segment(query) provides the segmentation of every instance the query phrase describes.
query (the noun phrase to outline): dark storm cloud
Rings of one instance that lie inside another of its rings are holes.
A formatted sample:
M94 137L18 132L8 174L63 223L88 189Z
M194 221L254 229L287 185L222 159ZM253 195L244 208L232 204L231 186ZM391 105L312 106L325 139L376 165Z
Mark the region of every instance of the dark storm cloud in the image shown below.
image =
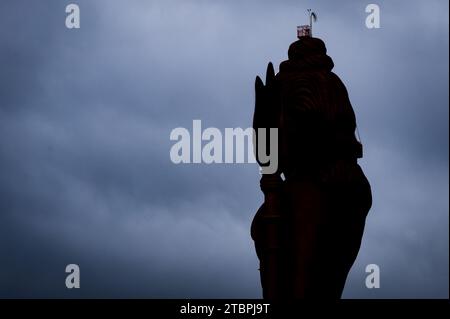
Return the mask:
M268 60L277 64L286 58L287 47L294 39L296 25L304 21L303 5L296 2L154 1L111 2L105 1L81 1L82 29L68 31L64 26L64 4L60 1L11 1L0 4L1 73L0 78L0 190L2 271L0 275L0 296L177 297L260 297L256 258L249 235L249 223L263 196L259 193L257 169L251 165L173 165L169 158L171 129L180 126L190 128L194 119L201 119L203 126L229 127L248 126L252 118L254 76L263 73ZM446 2L380 2L382 29L366 30L364 5L348 1L340 5L323 1L314 5L320 16L314 31L325 41L336 66L335 71L346 84L357 115L366 154L362 164L372 184L375 200L368 222L362 250L349 278L345 297L448 297L448 10ZM64 267L70 263L79 263L82 273L82 290L68 292L64 286ZM382 289L370 291L364 287L365 267L369 262L381 265Z

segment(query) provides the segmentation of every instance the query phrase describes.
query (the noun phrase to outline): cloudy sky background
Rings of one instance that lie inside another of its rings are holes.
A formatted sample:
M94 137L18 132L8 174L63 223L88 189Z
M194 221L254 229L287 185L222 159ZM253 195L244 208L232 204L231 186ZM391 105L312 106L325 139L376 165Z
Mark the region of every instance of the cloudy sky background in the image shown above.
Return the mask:
M0 297L203 297L260 298L258 263L249 234L251 220L262 199L256 165L174 165L169 158L171 129L181 126L191 128L193 119L201 119L204 127L247 127L252 124L254 76L263 73L269 60L277 65L287 58L288 45L295 40L295 25L307 23L306 9L312 7L319 13L314 35L323 39L336 66L334 70L346 84L356 114L366 154L361 164L372 185L374 204L369 214L361 251L347 282L344 298L448 298L448 221L449 211L448 130L449 80L448 67L448 1L377 1L381 9L381 29L366 29L366 1L229 1L137 1L80 0L81 30L65 29L65 7L70 1L50 0L41 1L3 0L0 7ZM65 265L76 262L81 267L81 290L65 289ZM366 264L377 263L381 270L381 288L369 290L364 286Z

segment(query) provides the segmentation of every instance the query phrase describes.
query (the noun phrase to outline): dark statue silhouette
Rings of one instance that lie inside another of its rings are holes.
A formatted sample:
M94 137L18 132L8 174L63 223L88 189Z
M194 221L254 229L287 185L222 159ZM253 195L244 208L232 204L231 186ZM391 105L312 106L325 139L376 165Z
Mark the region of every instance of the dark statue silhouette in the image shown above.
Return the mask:
M260 273L264 299L329 298L336 299L341 297L347 276L358 254L364 229L366 216L372 204L370 185L357 161L362 155L362 146L355 137L356 119L345 86L336 74L331 71L334 66L332 59L327 55L324 42L317 38L303 36L291 45L288 52L288 60L281 63L279 73L275 75L272 63L268 65L265 86L260 78L255 79L256 98L253 128L279 128L279 158L278 171L274 174L263 174L260 185L266 199L255 215L251 228L251 233L260 263Z

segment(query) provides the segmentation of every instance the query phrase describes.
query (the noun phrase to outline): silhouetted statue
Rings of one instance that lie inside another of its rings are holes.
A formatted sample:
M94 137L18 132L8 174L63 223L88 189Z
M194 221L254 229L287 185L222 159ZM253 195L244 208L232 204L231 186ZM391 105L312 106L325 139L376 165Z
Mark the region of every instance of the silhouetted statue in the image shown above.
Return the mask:
M279 73L275 76L273 66L269 62L265 86L258 76L255 84L256 94L254 128L278 127L279 131L279 168L277 173L262 175L261 188L265 196L265 201L256 214L251 227L251 233L260 263L260 272L264 298L275 299L316 298L340 298L349 272L358 254L364 229L366 216L372 204L370 185L357 161L362 155L362 146L355 137L356 121L346 88L337 75L331 71L335 64L327 54L324 42L318 38L302 37L290 46L288 53L289 59L281 63Z

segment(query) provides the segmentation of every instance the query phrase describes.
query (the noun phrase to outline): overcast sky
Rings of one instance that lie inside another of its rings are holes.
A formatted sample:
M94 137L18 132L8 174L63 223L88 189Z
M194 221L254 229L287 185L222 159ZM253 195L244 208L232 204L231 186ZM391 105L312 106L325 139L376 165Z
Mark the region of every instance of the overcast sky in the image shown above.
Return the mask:
M71 1L51 0L39 1L1 0L0 11L0 297L202 297L261 298L257 259L249 233L250 222L262 201L256 164L174 165L169 158L171 130L180 126L191 129L193 119L201 119L203 127L250 127L254 103L254 80L271 60L276 66L287 57L288 45L295 40L296 26L308 22L305 10L313 6L319 17L313 33L325 42L338 74L346 85L355 110L365 155L360 162L372 186L374 204L369 214L361 251L347 282L344 298L448 297L449 248L448 244L449 188L448 171L449 39L448 1L376 1L381 10L381 29L368 29L365 25L367 1L243 1L140 1L74 0L81 8L81 29L68 31L65 26L65 7ZM81 290L68 290L65 286L65 265L76 262L81 267ZM381 288L369 290L364 286L366 264L376 263L381 269Z

